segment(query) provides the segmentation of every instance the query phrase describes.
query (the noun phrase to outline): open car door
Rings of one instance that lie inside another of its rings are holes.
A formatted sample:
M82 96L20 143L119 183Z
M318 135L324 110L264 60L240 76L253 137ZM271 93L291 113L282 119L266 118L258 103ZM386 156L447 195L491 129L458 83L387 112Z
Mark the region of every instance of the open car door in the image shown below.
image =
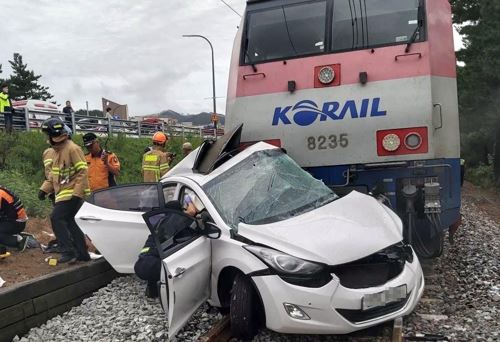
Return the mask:
M81 229L90 239L95 246L116 271L120 273L134 273L134 265L145 241L149 233L142 217L144 212L159 208L164 206L164 198L160 183L146 183L130 185L118 186L95 192L88 201L84 203L75 218L78 225Z
M160 298L164 309L168 314L169 326L168 333L169 339L173 339L189 320L199 307L209 298L210 292L211 260L211 244L208 231L201 229L198 220L179 211L167 209L161 209L144 214L144 219L153 235L162 261L162 271L160 289ZM217 238L221 235L219 230L215 237L210 238Z

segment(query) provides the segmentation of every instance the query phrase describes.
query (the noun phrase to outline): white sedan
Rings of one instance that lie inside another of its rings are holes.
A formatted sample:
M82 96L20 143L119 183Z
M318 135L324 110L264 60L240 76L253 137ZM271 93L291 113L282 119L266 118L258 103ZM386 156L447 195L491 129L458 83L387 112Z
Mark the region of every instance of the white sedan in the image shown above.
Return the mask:
M304 334L342 334L362 329L409 314L415 307L423 292L424 282L421 266L412 248L402 242L402 222L394 212L370 196L355 192L340 198L330 189L303 170L280 149L263 142L258 143L240 151L238 141L241 128L214 143L206 142L175 167L157 184L124 185L96 192L77 214L77 222L117 272L134 273L133 266L148 234L153 233L163 261L159 286L161 303L168 316L170 338L175 336L204 301L230 313L231 327L236 337L251 338L261 325L277 332ZM172 200L183 201L188 195L202 213L195 218L165 208L165 203ZM172 227L180 219L189 224Z

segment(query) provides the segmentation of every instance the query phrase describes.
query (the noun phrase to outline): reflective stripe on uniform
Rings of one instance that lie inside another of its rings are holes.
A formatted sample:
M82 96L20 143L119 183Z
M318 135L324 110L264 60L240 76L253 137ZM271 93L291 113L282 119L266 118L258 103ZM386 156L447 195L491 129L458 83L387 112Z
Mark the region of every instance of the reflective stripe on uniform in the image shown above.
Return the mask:
M72 176L77 172L83 169L87 169L87 163L85 162L77 162L74 167L72 167L61 169L57 167L52 167L52 170L51 170L54 175L71 176Z
M156 162L158 160L158 156L156 155L147 155L144 157L144 161L149 162Z
M169 164L167 163L163 163L165 164L160 164L159 168L161 169L159 170L165 170L169 168Z
M58 201L63 199L67 199L72 197L74 192L73 189L68 189L66 190L62 190L57 194L55 198L57 202Z
M74 191L73 189L66 189L68 190L63 190L58 193L55 198L56 200L56 201L73 197ZM84 194L86 195L90 195L91 194L91 190L88 188L84 190Z
M87 169L88 168L87 163L86 161L80 161L78 162L74 165L74 166L77 172L78 171L79 171L83 169Z
M145 247L140 251L140 255L141 254L149 252L150 248L151 247Z
M44 162L44 165L45 167L49 165L53 162L53 159L46 159L42 162Z

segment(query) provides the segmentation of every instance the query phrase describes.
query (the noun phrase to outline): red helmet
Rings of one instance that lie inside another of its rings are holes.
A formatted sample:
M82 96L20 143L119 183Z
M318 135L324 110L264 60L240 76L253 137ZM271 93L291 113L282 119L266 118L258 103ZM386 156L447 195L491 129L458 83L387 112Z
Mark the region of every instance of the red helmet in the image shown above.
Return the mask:
M154 144L158 144L161 145L165 144L168 140L168 138L166 134L162 132L156 132L153 136L152 140Z

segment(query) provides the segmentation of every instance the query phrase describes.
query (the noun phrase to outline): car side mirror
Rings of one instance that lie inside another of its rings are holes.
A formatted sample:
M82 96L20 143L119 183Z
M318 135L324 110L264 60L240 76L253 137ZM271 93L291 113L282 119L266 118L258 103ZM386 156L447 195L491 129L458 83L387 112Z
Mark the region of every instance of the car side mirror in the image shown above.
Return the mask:
M215 224L211 222L206 222L205 224L205 228L202 233L210 239L219 239L221 236L221 229Z

